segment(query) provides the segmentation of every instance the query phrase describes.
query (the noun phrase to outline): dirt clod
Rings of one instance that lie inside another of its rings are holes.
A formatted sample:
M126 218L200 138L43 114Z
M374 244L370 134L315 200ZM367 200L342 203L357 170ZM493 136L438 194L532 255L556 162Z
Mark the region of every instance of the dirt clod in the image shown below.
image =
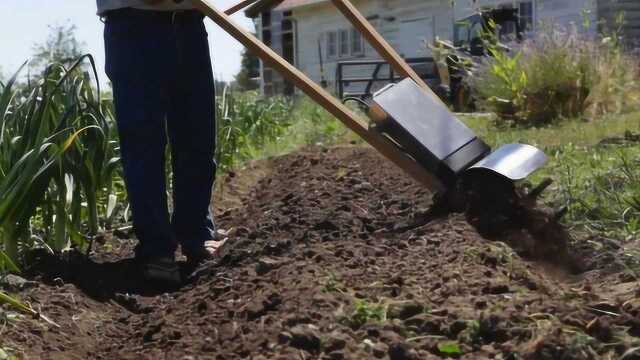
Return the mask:
M298 325L290 329L291 338L290 341L290 345L294 347L312 352L316 352L320 350L321 343L320 336L318 332L316 327L312 325L307 324L305 325Z
M391 304L387 311L387 317L394 319L399 319L403 320L407 319L424 311L424 305L413 301L408 302Z

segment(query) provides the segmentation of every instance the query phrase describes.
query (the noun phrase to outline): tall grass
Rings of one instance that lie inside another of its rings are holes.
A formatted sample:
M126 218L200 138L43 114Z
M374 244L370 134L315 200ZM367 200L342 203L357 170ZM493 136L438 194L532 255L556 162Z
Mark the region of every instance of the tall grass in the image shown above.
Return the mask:
M222 171L228 170L242 162L252 158L263 149L272 143L280 141L293 122L292 112L294 104L288 99L281 97L263 98L256 92L235 92L226 87L216 101L217 139L216 160L219 167Z
M490 44L494 41L486 41L491 57L479 70L473 84L483 103L504 119L523 124L541 124L548 123L560 118L588 117L594 118L607 113L625 113L640 107L640 69L638 60L624 53L619 40L621 35L615 32L608 35L592 36L581 34L576 27L564 28L546 26L521 44L516 45L517 51L507 52Z
M21 250L37 244L56 252L61 251L73 244L81 248L86 248L91 238L98 230L98 202L104 188L109 188L118 160L112 129L104 114L102 105L90 81L90 73L81 66L87 59L96 74L91 56L84 56L68 68L61 64L53 64L47 67L39 83L32 87L17 84L18 72L0 89L0 242L6 256L2 256L4 266L13 268Z

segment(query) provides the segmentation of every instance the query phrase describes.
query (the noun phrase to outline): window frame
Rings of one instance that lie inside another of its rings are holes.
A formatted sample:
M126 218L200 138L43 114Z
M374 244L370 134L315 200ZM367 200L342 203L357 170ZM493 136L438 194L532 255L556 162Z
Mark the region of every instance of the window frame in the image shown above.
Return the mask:
M522 32L534 31L535 23L535 10L534 1L530 0L524 0L526 1L521 1L517 3L518 9L518 15L520 23L522 26ZM530 12L523 17L523 11L526 6ZM524 21L528 22L525 25Z
M351 28L350 33L350 37L349 41L350 45L350 53L352 57L359 56L363 56L364 54L364 50L365 46L363 37L361 33L356 29L355 28ZM355 45L358 44L359 48L360 49L354 50L354 45ZM358 41L356 43L356 36Z
M339 58L345 58L350 56L350 52L351 48L350 43L350 33L348 29L347 29L342 28L337 31L338 35L338 52Z
M324 33L325 43L326 59L340 59L358 57L364 56L365 52L365 44L364 37L354 27L350 27L346 28L340 28L335 30L331 30Z
M326 55L328 59L335 59L339 57L338 54L338 35L337 31L333 30L334 31L328 31L326 34L326 49L327 55ZM333 42L331 41L333 36Z

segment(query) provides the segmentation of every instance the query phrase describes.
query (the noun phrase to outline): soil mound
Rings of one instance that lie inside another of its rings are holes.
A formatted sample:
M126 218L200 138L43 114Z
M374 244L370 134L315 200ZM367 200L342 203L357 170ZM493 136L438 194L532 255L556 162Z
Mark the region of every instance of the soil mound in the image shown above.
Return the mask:
M19 294L37 309L59 324L59 328L34 320L8 321L1 331L3 345L25 358L170 359L370 359L424 359L448 357L514 359L592 359L624 356L631 359L640 334L640 304L636 279L595 276L592 268L589 276L570 276L560 269L553 273L536 261L525 260L505 242L484 238L463 214L445 216L418 227L403 226L420 221L428 212L431 195L370 149L357 147L314 149L256 163L223 179L215 201L218 225L231 233L221 259L198 268L184 287L169 294L155 294L135 285L122 262L131 254L133 241L119 238L108 239L90 260L56 266L59 272L43 266L32 279L39 281ZM123 282L105 281L117 274Z

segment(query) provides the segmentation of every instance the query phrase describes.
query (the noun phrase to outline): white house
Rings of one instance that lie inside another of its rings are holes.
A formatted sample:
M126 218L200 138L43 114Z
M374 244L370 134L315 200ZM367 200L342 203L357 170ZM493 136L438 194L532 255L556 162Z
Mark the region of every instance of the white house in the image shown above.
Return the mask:
M596 31L598 20L602 18L611 21L619 11L624 10L629 20L626 31L631 38L640 36L640 0L396 0L351 0L354 4L392 46L405 58L424 58L430 55L426 42L432 43L436 37L452 41L455 22L483 8L510 7L517 9L522 23L527 24L529 30L535 31L538 25L545 22L562 25L590 23L590 27L585 31ZM380 58L370 46L363 41L362 37L333 5L330 0L284 0L272 9L255 5L247 10L245 14L254 19L258 36L268 45L315 81L333 90L336 84L336 70L339 63L356 60L376 60ZM273 70L261 65L261 86L264 94L293 93L293 87L285 82ZM350 76L371 76L375 69L374 65L349 72ZM388 73L388 68L380 71Z

